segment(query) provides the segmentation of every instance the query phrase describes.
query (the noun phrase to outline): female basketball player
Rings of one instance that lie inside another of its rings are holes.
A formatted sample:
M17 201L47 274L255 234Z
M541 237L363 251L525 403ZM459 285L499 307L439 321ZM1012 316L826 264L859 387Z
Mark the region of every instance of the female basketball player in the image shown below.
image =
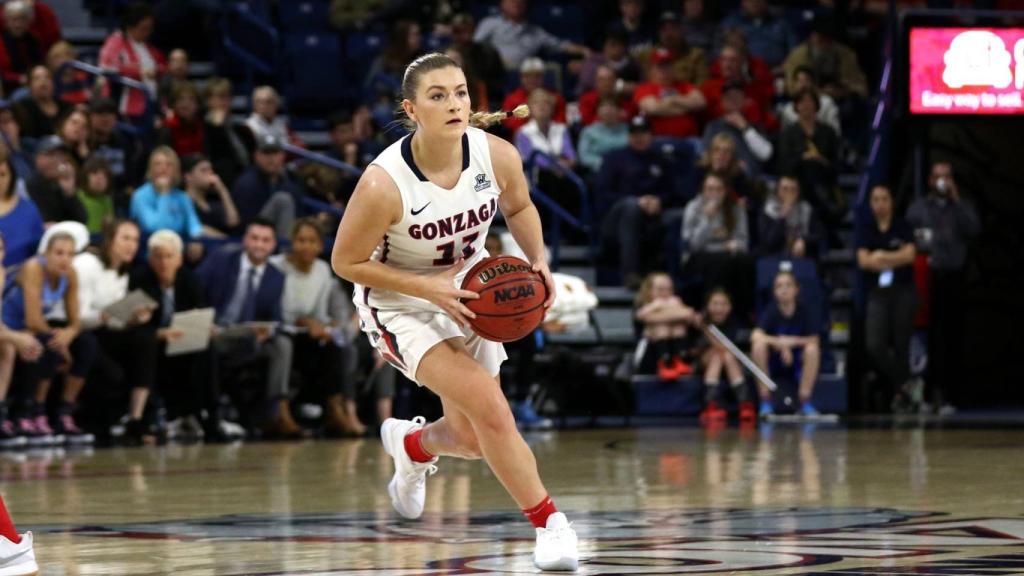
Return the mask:
M422 416L410 421L387 419L380 430L385 449L394 458L396 470L388 488L394 507L404 518L419 518L424 507L426 474L434 474L438 455L485 460L537 530L534 563L545 570L576 570L578 563L577 539L564 514L558 512L540 479L533 454L517 430L514 419L497 379L501 362L507 358L501 344L481 339L467 327L474 314L459 301L479 295L459 289L465 272L487 255L484 246L491 219L499 206L514 237L548 287L548 307L556 294L547 264L538 212L530 200L519 154L512 145L469 124L489 125L507 115L471 113L465 73L448 57L436 53L419 57L406 68L402 85L402 108L415 131L389 147L368 167L358 183L339 226L332 257L334 271L356 285L354 297L364 331L381 354L409 378L440 395L445 417L426 425Z

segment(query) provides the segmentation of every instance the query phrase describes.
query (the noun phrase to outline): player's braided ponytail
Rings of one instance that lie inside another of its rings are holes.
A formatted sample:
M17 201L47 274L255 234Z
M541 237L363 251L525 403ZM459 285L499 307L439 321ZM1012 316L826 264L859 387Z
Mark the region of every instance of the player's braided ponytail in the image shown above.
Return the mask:
M530 117L529 107L525 104L521 104L511 111L505 112L501 111L495 112L474 112L470 114L469 120L469 124L478 128L485 129L506 119L512 117L523 119Z

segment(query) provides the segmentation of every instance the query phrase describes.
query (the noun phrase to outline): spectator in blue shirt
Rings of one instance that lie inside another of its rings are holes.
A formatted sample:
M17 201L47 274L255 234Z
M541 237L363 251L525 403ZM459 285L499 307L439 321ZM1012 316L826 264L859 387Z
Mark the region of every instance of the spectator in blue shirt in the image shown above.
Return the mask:
M6 267L21 263L32 256L36 251L36 247L43 234L43 221L37 209L32 201L16 192L16 184L17 180L12 162L9 156L0 161L0 233L3 237L6 250L2 264Z
M584 128L581 133L579 144L579 153L580 163L588 169L595 173L599 171L606 155L611 151L623 148L628 145L628 133L626 124L620 120L621 109L614 98L605 98L599 102L597 110L598 121Z
M798 301L799 285L792 272L780 271L775 277L773 284L774 299L763 312L752 335L752 358L764 372L773 376L788 375L799 380L800 415L811 417L820 415L810 401L819 371L820 361L819 323L812 311ZM758 387L761 399L760 416L765 417L774 413L770 390L759 382Z
M720 30L739 29L747 39L750 53L761 58L772 68L780 67L787 55L797 44L796 37L786 21L769 13L767 0L742 0L739 10L725 18L721 23Z
M266 134L258 136L254 162L236 181L230 193L239 211L240 224L243 228L259 217L272 222L278 238L287 238L295 218L301 195L300 187L287 175L282 141L277 136Z
M638 116L629 123L628 147L610 152L605 158L597 178L597 206L609 207L602 220L601 238L602 252L617 258L622 271L625 285L634 289L639 287L644 273L654 269L658 263L650 260L659 250L644 249L660 245L668 217L667 209L681 207L681 201L674 195L669 162L654 148L650 126L645 118Z
M161 229L170 229L186 239L198 239L202 234L202 226L192 201L186 192L178 187L181 180L180 162L176 153L170 147L160 146L154 150L150 156L146 182L132 194L129 217L138 222L145 235Z

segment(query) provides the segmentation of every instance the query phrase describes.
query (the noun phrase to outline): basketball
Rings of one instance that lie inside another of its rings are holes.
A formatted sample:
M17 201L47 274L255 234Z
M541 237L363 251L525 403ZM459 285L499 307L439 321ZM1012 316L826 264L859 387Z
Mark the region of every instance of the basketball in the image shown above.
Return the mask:
M476 314L476 318L470 320L473 331L485 339L498 342L511 342L527 336L539 326L545 315L544 303L548 294L541 275L533 271L527 262L513 256L498 256L485 259L474 266L466 275L462 284L462 289L479 293L481 298L474 300L463 300L464 305Z

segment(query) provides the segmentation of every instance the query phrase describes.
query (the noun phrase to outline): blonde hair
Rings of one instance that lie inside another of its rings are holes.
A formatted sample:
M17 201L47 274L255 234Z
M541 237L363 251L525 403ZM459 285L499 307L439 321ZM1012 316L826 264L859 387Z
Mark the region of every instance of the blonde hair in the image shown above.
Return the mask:
M698 162L698 166L710 170L711 168L711 154L716 145L724 145L729 149L731 158L728 166L722 175L731 179L736 177L742 169L739 163L739 158L737 152L737 142L735 138L726 132L720 132L712 138L710 144L703 152Z
M432 71L450 67L462 69L457 62L447 55L435 52L426 54L415 59L407 66L403 76L400 95L402 100L414 100L421 77L425 74ZM471 113L469 117L469 125L479 128L485 129L511 117L523 119L528 118L530 114L529 107L523 104L508 112L490 112L480 111ZM409 131L415 130L416 124L407 116L399 122ZM404 116L404 111L399 103L399 110Z
M636 307L640 307L647 304L651 301L651 294L653 289L653 285L656 279L663 277L667 279L674 286L674 282L669 274L665 272L656 271L648 274L643 280L639 288L634 302Z
M163 156L170 160L174 173L171 186L175 188L179 186L181 181L181 167L180 160L177 154L171 147L165 145L159 146L152 151L148 160L146 175L147 180L152 180L152 164L156 157Z
M157 248L165 248L179 255L183 253L183 242L180 236L174 231L167 229L160 229L152 234L147 241L147 247L149 252L153 252Z
M485 129L506 119L512 117L520 119L525 119L530 117L530 111L529 106L525 104L521 104L511 111L507 112L497 111L499 112L483 112L483 111L471 113L469 120L470 125L478 128Z

